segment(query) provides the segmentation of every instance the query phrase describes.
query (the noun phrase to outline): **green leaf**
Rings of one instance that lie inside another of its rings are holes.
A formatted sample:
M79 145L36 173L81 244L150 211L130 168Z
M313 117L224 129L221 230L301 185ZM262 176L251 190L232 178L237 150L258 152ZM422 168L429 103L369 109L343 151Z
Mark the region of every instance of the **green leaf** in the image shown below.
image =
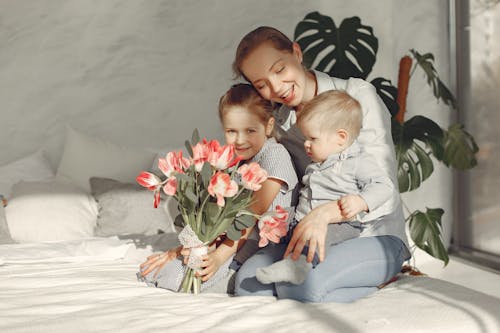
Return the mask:
M210 164L211 163L205 162L202 167L201 171L201 175L204 187L207 188L210 182L211 178L213 174L212 168Z
M247 190L244 190L239 196L235 197L233 197L231 202L232 202L233 205L242 205L246 206L251 202L252 198L251 192Z
M243 230L254 226L257 220L254 216L245 214L241 214L235 217L233 224L237 230Z
M212 202L207 202L204 208L205 214L210 216L215 217L219 214L220 210L220 208L216 203Z
M196 205L198 204L198 199L194 192L193 192L192 188L189 187L188 186L184 192L185 197L190 201Z
M207 240L212 240L223 233L223 232L227 232L227 231L232 223L234 217L232 218L226 217L221 220L218 223L214 229L213 227L209 234L207 234Z
M197 202L190 199L185 195L181 197L180 196L179 203L186 211L194 211L196 208Z
M398 156L398 173L399 189L400 193L417 189L423 181L427 179L433 173L433 163L426 151L417 143L415 141L405 153Z
M392 127L392 132L396 150L396 155L398 166L398 174L399 190L401 193L414 190L418 188L422 182L426 180L433 172L433 162L429 155L432 153L438 160L442 159L444 150L443 145L443 131L436 123L429 119L422 116L415 116L407 121L402 125L393 120Z
M372 79L371 83L376 89L377 93L384 103L393 118L399 111L399 106L397 103L397 97L398 93L396 87L392 85L391 81L384 78L378 78Z
M204 237L202 236L207 236L207 224L203 223L201 223L200 230L202 235L201 239L202 237L203 241L207 241L206 237Z
M174 225L178 227L184 227L186 224L181 214L179 214L175 217L174 221Z
M427 53L422 55L414 49L409 50L417 61L417 65L423 70L426 75L427 79L427 83L432 87L434 96L439 100L440 99L447 105L449 105L455 109L456 109L456 100L454 96L451 92L446 86L440 79L436 69L435 68L433 63L434 61L434 57L431 53Z
M234 241L236 241L240 239L241 237L241 231L238 230L231 225L228 229L226 233L226 236L230 239Z
M445 133L444 146L444 155L443 162L448 166L461 170L469 169L477 165L477 161L475 156L479 149L473 137L465 130L463 125L457 123L451 125Z
M371 71L374 65L378 48L378 39L374 36L372 28L368 26L362 25L359 17L353 17L344 19L341 23L338 29L331 17L322 15L318 12L313 12L306 15L304 19L296 25L294 35L294 39L300 46L303 51L303 61L305 66L310 68L313 64L318 63L315 67L317 70L325 72L332 76L345 79L352 77L357 77L365 79Z
M185 142L185 147L187 151L191 158L192 156L193 158L193 153L191 144L187 139Z
M245 215L239 215L235 217L232 224L228 227L227 232L227 236L232 240L238 240L241 236L241 231L253 226L254 226L257 220L254 216L243 214Z
M189 185L194 183L194 179L191 177L185 174L181 173L176 173L175 176L178 182L182 182L184 184L182 185L187 184Z
M191 141L192 145L196 145L199 141L200 143L200 137L199 132L197 128L195 128L192 134L192 136Z
M441 238L441 220L444 210L440 208L432 209L427 208L426 212L424 213L418 210L409 217L409 225L410 235L416 246L417 246L428 253L432 256L443 261L447 265L449 261L448 253Z

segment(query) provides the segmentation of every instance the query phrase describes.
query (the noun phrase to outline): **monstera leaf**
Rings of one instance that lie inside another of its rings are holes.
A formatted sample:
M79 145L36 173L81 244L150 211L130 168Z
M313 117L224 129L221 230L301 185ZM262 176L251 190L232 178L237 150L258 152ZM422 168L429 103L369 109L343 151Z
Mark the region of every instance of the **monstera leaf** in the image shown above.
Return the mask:
M353 17L344 19L338 28L330 17L322 15L317 12L311 12L302 21L297 24L294 34L294 39L300 46L303 51L303 62L309 69L316 63L315 69L327 73L332 76L344 79L351 77L356 77L365 79L371 71L376 60L376 56L378 49L378 39L374 36L372 28L368 26L362 25L359 17Z
M463 125L457 123L450 126L447 132L445 132L444 143L444 151L443 162L448 166L461 170L469 169L477 165L477 161L475 155L478 151L478 147L473 137L465 130Z
M433 64L434 60L434 56L430 53L427 53L422 55L412 48L410 51L417 61L417 63L422 69L425 73L427 77L427 83L432 86L433 91L434 95L438 100L441 99L445 104L450 105L454 108L456 108L456 101L454 96L439 78L438 74Z
M244 230L255 225L256 221L256 218L252 216L248 215L237 215L234 221L229 227L227 231L227 236L229 239L237 241L241 238L241 234L242 230Z
M426 212L424 213L418 210L412 213L408 218L410 235L416 246L417 246L434 257L444 261L445 265L448 263L449 259L447 251L443 244L441 237L441 220L444 210L440 208L432 209L427 208Z
M390 80L383 78L376 78L371 81L371 83L376 89L377 93L381 98L393 118L397 114L399 110L399 106L396 101L398 92L397 93L397 88L392 85Z
M393 120L392 125L392 130L393 140L395 144L398 167L398 174L399 190L401 193L417 189L423 181L431 175L433 171L433 163L430 154L433 154L437 159L441 160L444 154L443 141L443 131L436 123L429 119L422 116L415 116L401 125L397 121Z

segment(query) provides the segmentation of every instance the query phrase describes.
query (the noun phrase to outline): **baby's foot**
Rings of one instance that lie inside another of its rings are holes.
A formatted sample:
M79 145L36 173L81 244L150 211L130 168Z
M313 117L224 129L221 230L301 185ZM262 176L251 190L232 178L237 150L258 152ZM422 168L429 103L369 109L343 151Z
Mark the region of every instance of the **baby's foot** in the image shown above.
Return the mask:
M268 284L276 282L289 282L295 284L302 284L305 280L309 271L312 269L312 264L306 261L306 256L302 255L295 261L288 257L269 266L256 269L256 277L258 281L264 284Z

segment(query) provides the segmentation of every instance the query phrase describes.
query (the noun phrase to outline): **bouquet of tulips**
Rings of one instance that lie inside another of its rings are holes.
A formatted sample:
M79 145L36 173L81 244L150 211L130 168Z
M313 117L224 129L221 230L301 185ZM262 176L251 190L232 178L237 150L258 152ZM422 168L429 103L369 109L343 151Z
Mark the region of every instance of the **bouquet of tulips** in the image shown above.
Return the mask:
M181 285L180 291L198 293L201 288L201 278L195 274L201 263L201 257L208 253L208 246L223 234L235 241L241 237L241 231L254 225L259 218L260 238L259 246L264 246L268 241L279 242L279 237L286 235L288 214L286 210L278 206L276 211L259 216L247 210L251 203L253 191L258 191L267 177L267 172L256 163L243 164L239 167L240 158L236 156L233 144L221 146L217 140L200 140L196 129L190 142L186 140L186 147L190 155L189 159L184 157L182 151L170 152L158 160L158 166L163 175L162 177L149 172L141 172L136 180L141 185L154 192L154 208L158 207L162 191L166 194L174 197L177 202L180 214L174 223L183 227L178 237L183 247L191 249L185 276Z

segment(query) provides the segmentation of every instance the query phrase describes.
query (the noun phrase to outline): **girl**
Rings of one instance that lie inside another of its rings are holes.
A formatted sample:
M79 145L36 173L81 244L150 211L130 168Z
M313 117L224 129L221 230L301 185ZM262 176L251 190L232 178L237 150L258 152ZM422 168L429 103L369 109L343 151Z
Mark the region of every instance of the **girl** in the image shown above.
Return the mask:
M409 258L409 254L399 193L394 193L390 204L375 210L364 212L361 222L379 219L376 223L365 224L359 237L325 248L324 244L328 224L343 222L337 200L316 207L304 217L294 230L288 246L269 247L251 258L243 265L236 278L236 295L276 295L280 298L289 298L307 302L349 302L374 292L378 286L386 282L399 272L403 262ZM275 112L277 136L280 143L284 144L292 156L298 175L302 178L306 166L311 162L303 147L303 135L295 125L296 116L305 104L318 94L330 90L344 90L360 102L363 113L363 124L358 140L362 147L376 160L378 165L397 187L395 154L390 131L390 115L371 84L363 80L352 78L345 80L331 77L321 72L305 69L302 64L302 52L298 44L294 43L281 32L271 27L259 27L245 36L239 43L233 67L235 74L243 77L254 86L263 98L283 105ZM267 285L261 284L255 279L255 270L290 255L293 260L298 259L305 245L309 245L308 258L310 263L317 249L321 264L311 271L303 285L280 283Z
M234 145L237 154L247 163L256 162L268 172L268 178L262 185L261 189L253 193L253 203L250 209L255 213L260 215L278 206L289 207L296 195L296 190L298 182L291 158L287 150L272 137L275 121L272 115L272 103L262 98L250 84L238 84L231 87L221 98L219 104L219 115L224 131L226 143ZM203 257L202 271L198 274L203 277L202 291L209 292L232 291L228 283L234 271L238 270L242 263L259 249L257 243L257 232L251 228L244 231L239 241L235 242L228 239L222 239L213 251ZM140 276L150 285L167 289L178 290L184 273L185 267L178 257L182 255L187 257L190 250L179 247L167 251L161 255L156 254L151 256L140 266L141 270Z

